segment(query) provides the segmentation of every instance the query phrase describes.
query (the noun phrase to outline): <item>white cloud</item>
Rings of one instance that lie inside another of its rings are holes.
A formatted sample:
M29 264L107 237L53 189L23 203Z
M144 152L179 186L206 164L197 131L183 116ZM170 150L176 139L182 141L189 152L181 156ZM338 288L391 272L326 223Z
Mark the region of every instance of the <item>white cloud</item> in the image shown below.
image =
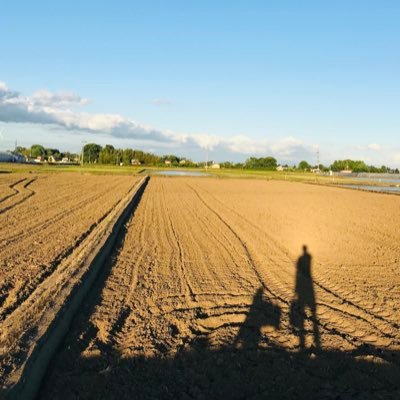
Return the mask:
M231 153L246 155L271 155L286 160L302 158L306 158L313 153L312 146L305 145L298 139L291 137L278 140L262 139L254 139L244 135L234 136L230 138L214 135L199 133L181 133L156 129L143 125L117 114L92 114L78 109L88 103L87 99L71 92L63 92L55 93L45 90L38 91L29 96L24 96L17 92L11 91L4 82L0 82L0 121L7 122L40 124L54 126L65 131L89 133L117 139L123 139L134 140L176 149L183 152L188 148L216 150L224 154ZM154 99L155 104L165 104L166 100Z
M376 143L369 143L371 144L363 145L357 145L356 148L357 150L364 151L380 151L383 149L382 146Z
M0 82L0 92L7 92L8 90L8 88L5 82L1 81Z
M393 160L399 164L400 164L400 152L398 151L394 153L392 157Z
M378 151L379 151L383 148L378 144L374 143L370 143L372 144L367 145L367 147L369 150Z
M41 90L33 93L32 98L33 102L37 104L37 105L54 107L59 106L57 107L63 106L84 105L88 103L88 99L80 97L80 96L71 92L65 92L53 93L47 90Z

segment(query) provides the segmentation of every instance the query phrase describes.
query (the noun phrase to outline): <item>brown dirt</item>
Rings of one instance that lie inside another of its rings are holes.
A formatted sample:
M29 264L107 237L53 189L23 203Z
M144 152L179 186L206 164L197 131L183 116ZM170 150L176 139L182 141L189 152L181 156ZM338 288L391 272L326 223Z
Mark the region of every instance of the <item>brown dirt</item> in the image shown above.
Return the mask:
M18 373L32 350L35 342L45 330L51 321L49 313L55 314L57 309L56 304L63 301L62 292L68 293L67 287L72 287L74 282L83 274L80 268L91 247L105 232L109 219L124 205L123 201L138 181L136 177L82 175L78 174L30 175L13 174L5 177L0 176L0 319L1 326L0 339L0 383L5 384L13 374Z
M400 197L295 183L187 178L152 178L128 227L124 242L77 319L71 332L53 363L40 396L45 399L88 398L204 399L213 398L293 398L310 399L385 398L396 399L400 398L399 270L400 266L398 232L400 217Z

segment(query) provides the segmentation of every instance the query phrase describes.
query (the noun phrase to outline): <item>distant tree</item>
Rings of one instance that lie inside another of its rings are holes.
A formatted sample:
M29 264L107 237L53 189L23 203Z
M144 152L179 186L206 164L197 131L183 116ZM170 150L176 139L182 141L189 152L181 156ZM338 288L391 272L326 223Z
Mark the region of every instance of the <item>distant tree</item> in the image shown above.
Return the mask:
M234 164L233 163L229 161L224 161L226 162L221 162L220 165L221 168L225 168L230 169L234 167Z
M347 159L345 160L335 160L331 167L330 167L332 171L352 170L354 172L370 172L371 167L364 163L366 162L359 160L355 160Z
M310 170L311 168L311 166L307 161L303 160L301 161L300 161L298 165L298 169L306 171L304 170Z
M97 163L99 160L99 156L102 149L102 146L99 145L94 143L89 143L84 146L83 153L84 162L89 163Z
M319 164L319 166L318 166L320 171L324 172L328 172L329 171L329 167L322 165L324 164Z
M277 166L277 161L275 158L271 157L258 158L254 157L250 157L245 161L244 168L249 169L259 169L272 170L276 170Z
M383 173L388 173L390 170L390 168L383 165L380 167L380 172Z
M104 148L102 148L99 154L99 162L103 164L115 164L116 162L116 149L111 145L107 144Z
M22 156L28 157L30 156L30 152L31 152L29 148L21 147L22 146L17 146L15 150L16 153L19 154L24 155Z
M44 157L46 154L45 148L41 145L37 144L33 144L30 149L30 153L33 158L36 158L40 156L40 157Z
M124 149L122 155L122 161L124 165L130 165L132 161L134 158L133 154L134 154L133 150L131 149Z
M45 158L47 159L51 156L55 157L54 158L54 159L59 160L61 159L61 153L58 149L46 148L45 151Z
M171 154L169 155L165 155L161 157L161 163L164 164L165 164L165 161L170 161L172 166L178 166L181 159L175 155Z
M116 149L115 154L115 162L117 165L121 165L119 164L123 163L123 150L121 149Z
M151 165L157 165L161 163L161 157L158 156L154 154L135 149L134 151L133 149L133 158L138 160L142 163L140 164Z
M75 160L79 159L79 155L74 153L68 152L69 151L62 153L62 156L66 158L71 161L75 161Z

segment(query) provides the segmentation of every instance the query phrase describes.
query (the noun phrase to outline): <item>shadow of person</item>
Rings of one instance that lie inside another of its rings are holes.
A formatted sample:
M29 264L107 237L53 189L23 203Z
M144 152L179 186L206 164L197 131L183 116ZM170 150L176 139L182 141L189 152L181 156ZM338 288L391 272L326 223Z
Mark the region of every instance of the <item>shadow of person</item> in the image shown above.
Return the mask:
M254 295L252 304L244 322L241 326L234 343L234 347L241 349L257 348L262 338L262 326L272 326L277 329L279 329L281 312L280 308L264 298L263 293L264 292L261 286Z
M312 256L308 253L306 244L303 247L303 254L298 259L296 265L295 297L292 301L290 309L290 323L295 333L299 338L299 345L301 349L306 349L306 335L305 322L307 318L306 311L307 307L311 312L311 317L309 318L312 324L313 338L315 348L320 349L320 338L318 326L318 322L316 312L316 299L314 290L311 270L312 260Z

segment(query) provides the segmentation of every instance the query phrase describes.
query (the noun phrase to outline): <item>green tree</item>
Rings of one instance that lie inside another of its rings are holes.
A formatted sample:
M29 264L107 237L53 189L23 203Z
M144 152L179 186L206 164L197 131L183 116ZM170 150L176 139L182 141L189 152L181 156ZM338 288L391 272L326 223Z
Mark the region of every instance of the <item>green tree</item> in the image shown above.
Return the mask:
M15 151L18 155L19 154L23 155L25 157L29 157L30 155L31 150L28 148L23 147L19 146L15 149Z
M45 148L41 145L37 144L35 144L31 146L30 152L32 157L35 158L39 157L44 157L46 154Z
M57 149L47 148L45 150L45 156L47 160L50 156L53 156L56 160L60 160L62 156L61 152Z
M122 161L124 165L130 165L132 161L134 158L133 153L134 153L132 149L124 149L123 152L122 157Z
M367 166L364 161L358 160L344 159L346 160L335 160L333 164L331 166L332 171L334 171L338 172L344 170L351 170L354 172L370 172L371 167Z
M261 157L263 158L250 157L245 161L244 168L249 169L259 169L272 170L276 170L277 166L277 161L275 158L271 157Z
M311 166L307 161L303 160L298 164L298 169L305 171L306 170L310 170L311 168Z
M107 144L104 148L102 148L99 154L99 162L103 164L115 164L116 162L116 149L111 145Z
M99 156L102 149L102 146L99 145L94 143L89 143L84 146L83 150L83 154L84 162L87 163L97 163L99 160Z

